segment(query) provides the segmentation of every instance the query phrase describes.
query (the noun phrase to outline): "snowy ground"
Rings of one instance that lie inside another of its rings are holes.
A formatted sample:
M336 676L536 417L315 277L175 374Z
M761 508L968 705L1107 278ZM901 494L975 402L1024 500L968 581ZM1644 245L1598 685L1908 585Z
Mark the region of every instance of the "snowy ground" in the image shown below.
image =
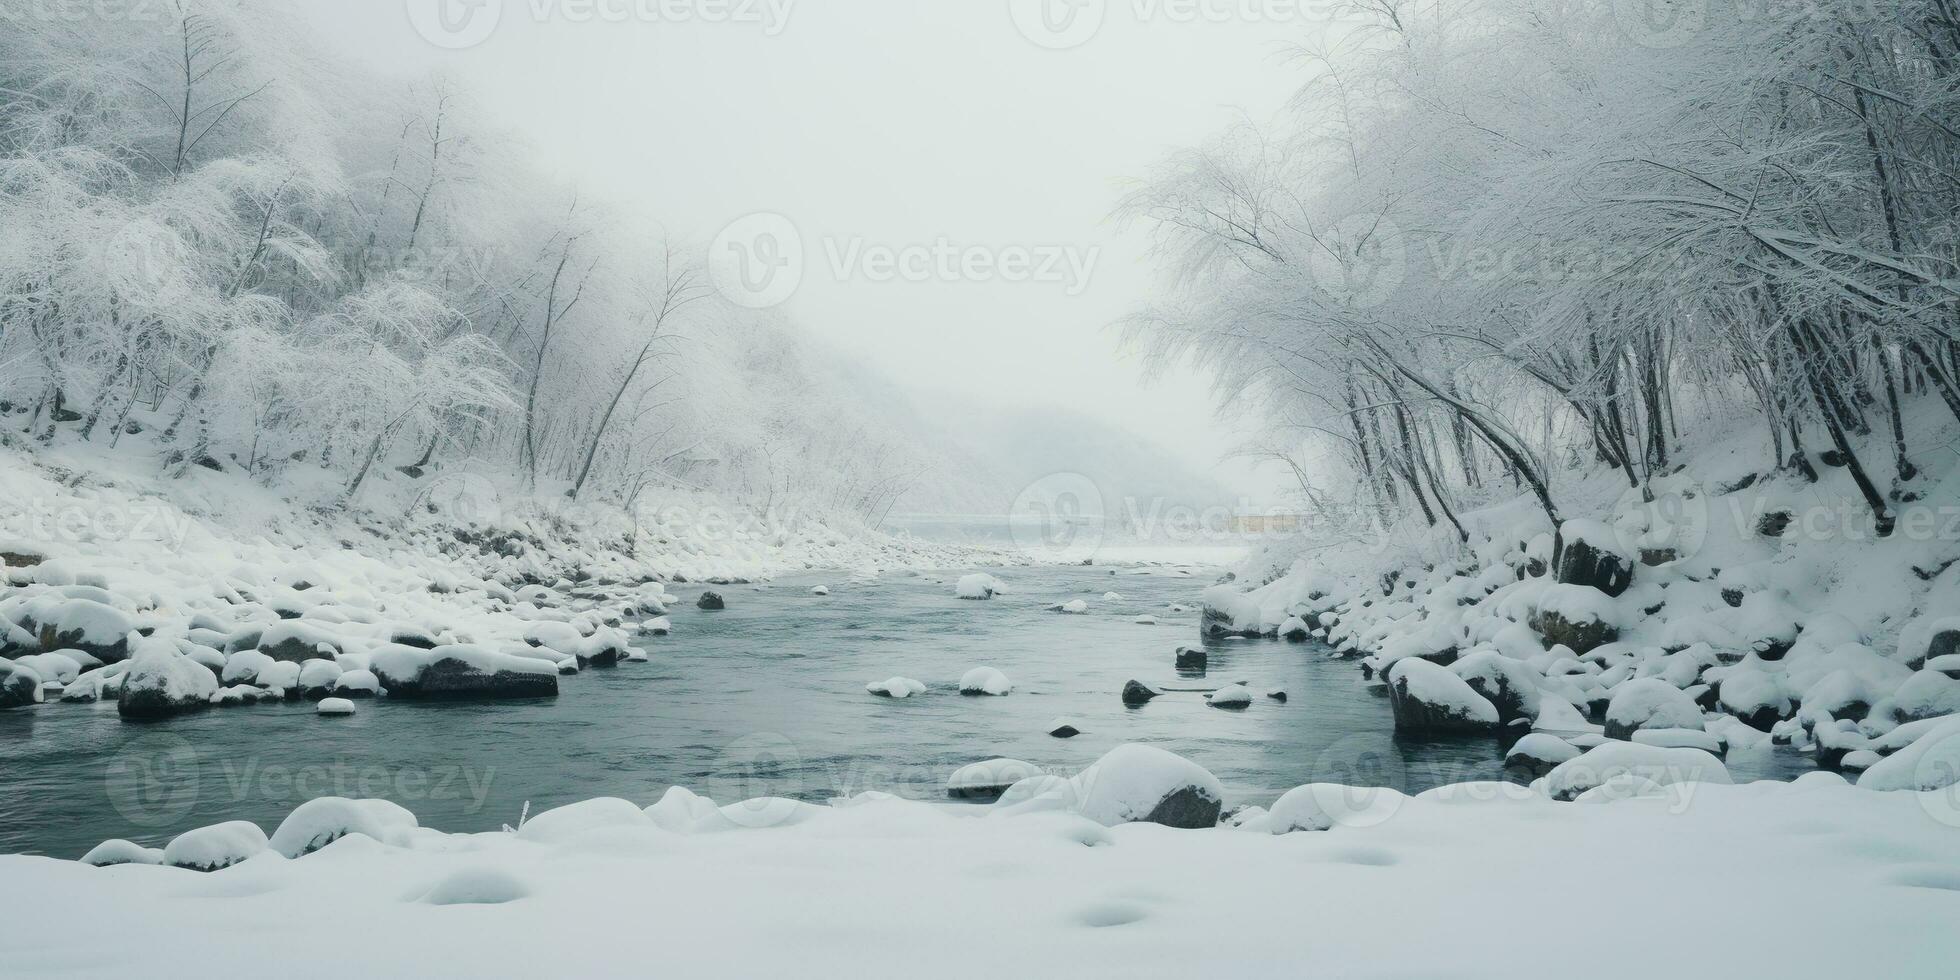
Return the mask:
M783 825L678 831L674 805L646 815L627 803L602 801L532 817L521 832L448 837L431 831L375 830L393 844L353 835L293 861L270 851L215 874L152 866L95 867L40 858L0 857L11 905L0 954L7 976L149 976L192 968L200 975L475 977L515 975L1208 976L1251 970L1293 977L1950 977L1960 954L1960 813L1945 796L1855 790L1827 773L1792 784L1699 785L1617 802L1556 803L1513 787L1469 784L1361 810L1350 826L1280 835L1227 827L1191 832L1138 823L1106 828L1068 811L991 816L990 809L871 799L832 808L748 811L787 819Z

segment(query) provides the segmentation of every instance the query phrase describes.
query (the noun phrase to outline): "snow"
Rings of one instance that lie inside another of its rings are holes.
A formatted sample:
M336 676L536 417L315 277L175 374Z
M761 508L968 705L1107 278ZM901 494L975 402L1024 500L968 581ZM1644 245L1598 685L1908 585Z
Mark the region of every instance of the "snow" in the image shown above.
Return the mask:
M531 890L520 878L504 870L493 868L465 868L449 874L433 885L416 900L421 903L434 906L479 905L499 905L517 901L530 896Z
M973 695L1003 696L1009 694L1013 689L1013 684L1002 672L994 668L982 666L973 668L963 675L959 685L962 694Z
M1211 706L1221 708L1242 708L1250 705L1254 698L1249 686L1234 684L1222 688L1208 695L1206 699Z
M902 699L926 693L927 685L915 679L896 676L886 680L867 684L866 689L869 693L896 699Z
M1726 767L1713 755L1694 748L1670 748L1617 741L1609 741L1555 767L1544 779L1545 791L1556 800L1571 800L1612 780L1630 775L1660 787L1682 786L1691 788L1700 783L1730 784L1731 780Z
M321 797L306 802L294 809L269 838L268 847L287 858L295 859L312 853L350 834L359 834L380 843L402 845L410 842L409 833L419 825L415 815L405 808L386 800Z
M351 700L343 698L333 697L321 700L318 704L316 710L319 715L326 716L351 716L357 713L356 704Z
M958 598L970 600L987 600L1005 591L1003 583L992 575L984 573L973 573L961 577L956 584L955 593Z
M1073 811L1107 827L1147 819L1166 798L1183 791L1218 805L1224 800L1224 790L1215 776L1197 764L1162 749L1142 744L1126 744L1111 750L1072 779L1072 792L1077 801Z
M218 678L209 670L178 653L168 641L154 638L132 640L133 655L121 681L120 696L125 712L134 701L154 710L156 704L181 705L207 702L219 689Z
M126 864L159 865L165 862L163 849L144 847L126 840L114 839L99 844L80 859L80 863L95 867L103 867Z
M1419 659L1396 660L1387 677L1388 683L1406 689L1407 696L1423 704L1442 709L1455 716L1477 722L1495 725L1500 720L1496 707L1450 669Z
M1881 791L1946 791L1960 781L1960 716L1936 723L1932 728L1922 730L1908 745L1867 768L1857 782L1860 788ZM1953 801L1949 798L1946 803L1949 812L1953 812Z
M527 818L518 829L517 836L525 840L543 843L569 843L599 832L621 829L648 828L656 826L655 821L638 805L619 798L598 798L551 809Z
M996 758L966 765L956 770L946 780L946 792L955 796L994 795L1021 781L1044 774L1039 766L1024 761L1006 758Z
M826 586L819 585L811 588L811 595L820 597L830 595L830 589Z
M262 829L255 824L245 821L231 821L189 831L173 839L164 849L164 862L173 867L201 871L215 871L239 863L268 850L269 841Z
M1086 600L1078 598L1050 607L1052 611L1074 615L1086 614L1089 609L1089 604Z
M1327 831L1337 827L1363 829L1379 825L1393 817L1407 799L1403 794L1390 788L1352 787L1338 784L1316 783L1295 788L1282 795L1272 806L1261 822L1247 825L1247 829L1265 829L1275 835L1303 832Z
M1704 726L1702 712L1693 699L1681 690L1668 682L1652 678L1630 680L1616 688L1607 710L1606 722L1609 735L1617 728L1628 732L1645 728L1701 730Z

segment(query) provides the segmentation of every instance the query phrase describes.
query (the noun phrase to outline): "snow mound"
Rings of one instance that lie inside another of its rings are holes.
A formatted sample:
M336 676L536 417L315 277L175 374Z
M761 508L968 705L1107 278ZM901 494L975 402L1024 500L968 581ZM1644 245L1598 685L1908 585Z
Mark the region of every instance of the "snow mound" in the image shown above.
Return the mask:
M464 905L500 905L524 899L531 894L531 887L510 872L495 868L472 868L451 873L429 888L418 900L423 904L439 906Z
M960 682L961 694L971 696L1005 696L1013 690L1013 683L1000 671L991 667L976 667L965 673Z
M1610 741L1554 768L1545 778L1545 791L1556 800L1569 801L1616 778L1631 776L1662 787L1700 783L1728 784L1732 782L1726 767L1713 755L1694 748L1667 748L1620 741Z
M316 711L319 715L331 717L342 717L355 715L357 711L355 703L347 698L324 698L318 703Z
M164 849L164 862L170 866L205 872L216 871L244 861L269 849L269 841L262 829L255 824L245 821L231 821L190 831L173 839Z
M417 818L407 809L386 800L321 797L307 802L294 809L275 831L268 843L270 849L288 858L296 859L318 850L346 836L358 834L384 844L404 843L407 833L418 828Z
M1006 758L996 758L963 766L948 777L945 790L950 797L961 799L992 799L1000 797L1008 788L1023 780L1042 775L1040 767L1024 761Z
M870 694L897 699L902 699L925 693L928 686L919 680L903 677L893 677L886 680L867 684L866 689Z
M984 573L973 573L960 578L956 584L955 593L958 598L968 600L987 600L1005 592L1003 583L994 576Z
M1132 822L1149 822L1182 829L1210 828L1218 823L1225 793L1216 777L1197 764L1159 748L1137 744L1125 744L1113 749L1071 780L1078 813L1107 827Z
M518 830L520 839L547 844L560 844L575 840L595 831L624 827L630 828L655 826L653 819L637 805L619 798L597 798L552 809L528 818Z

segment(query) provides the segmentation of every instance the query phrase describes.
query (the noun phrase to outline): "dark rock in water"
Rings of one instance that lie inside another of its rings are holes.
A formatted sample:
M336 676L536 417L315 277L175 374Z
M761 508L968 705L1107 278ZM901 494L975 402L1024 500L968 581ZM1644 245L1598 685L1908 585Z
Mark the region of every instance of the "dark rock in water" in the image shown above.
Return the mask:
M38 693L41 682L37 675L25 668L19 667L6 660L0 660L0 710L31 705L40 700Z
M1774 511L1761 516L1757 526L1757 534L1763 537L1774 538L1780 538L1795 521L1795 515L1788 511Z
M1080 730L1072 725L1066 723L1057 726L1047 733L1053 737L1066 739L1074 737L1080 734Z
M725 601L720 594L711 591L704 592L698 600L697 605L699 609L712 611L725 609Z
M1833 468L1841 468L1847 465L1849 461L1848 457L1841 451L1835 448L1831 448L1818 453L1818 458L1825 466Z
M437 657L418 671L404 676L391 673L384 665L376 663L374 672L391 697L406 700L493 700L547 698L556 697L559 692L557 672L506 670L485 670L461 658L441 656L439 649Z
M1561 584L1593 586L1611 597L1619 597L1631 586L1632 572L1621 556L1602 551L1583 539L1566 543L1559 562L1557 579Z
M1267 692L1267 697L1277 702L1284 703L1288 701L1288 695L1286 691L1282 690L1274 690Z
M1129 680L1122 690L1121 698L1124 704L1130 706L1141 706L1159 696L1159 692L1136 680Z
M1419 735L1492 734L1498 729L1498 718L1494 707L1486 705L1488 716L1483 717L1456 704L1427 701L1410 691L1410 671L1426 668L1436 679L1445 677L1461 687L1463 693L1473 700L1478 697L1470 686L1445 669L1417 661L1390 672L1387 688L1397 731Z
M1175 668L1180 671L1203 671L1207 669L1208 661L1208 655L1206 650L1199 648L1180 647L1176 650L1175 659Z
M1207 829L1217 826L1222 813L1222 801L1200 788L1188 786L1169 794L1144 818L1144 822L1153 823L1176 829Z

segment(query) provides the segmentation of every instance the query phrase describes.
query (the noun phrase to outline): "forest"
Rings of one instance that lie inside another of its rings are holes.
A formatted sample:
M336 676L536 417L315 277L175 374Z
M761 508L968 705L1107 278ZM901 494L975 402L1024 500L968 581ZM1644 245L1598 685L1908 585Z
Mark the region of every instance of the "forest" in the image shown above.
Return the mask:
M875 526L930 467L930 454L853 402L850 367L779 314L744 310L717 295L703 269L706 245L544 174L524 138L502 130L464 88L444 78L366 74L321 53L291 13L225 0L127 4L127 16L9 16L0 40L0 431L41 446L69 440L113 448L140 431L166 476L200 465L272 482L293 471L325 475L354 506L378 473L415 479L444 466L481 472L545 496L631 505L651 486L703 491L766 512L794 492L798 506L832 519Z
M1707 434L1751 428L1778 468L1815 482L1820 465L1848 470L1878 535L1892 533L1899 504L1923 494L1919 461L1946 450L1960 410L1959 113L1960 5L1948 0L1662 0L1359 0L1346 8L1366 25L1341 39L1293 51L1306 80L1280 123L1240 125L1210 143L1177 154L1125 201L1123 215L1149 229L1176 290L1126 322L1128 334L1167 366L1192 360L1215 372L1222 399L1260 421L1248 451L1293 465L1305 496L1326 512L1422 522L1468 539L1460 514L1498 498L1528 493L1554 528L1575 510L1559 494L1566 473L1610 468L1645 495Z

